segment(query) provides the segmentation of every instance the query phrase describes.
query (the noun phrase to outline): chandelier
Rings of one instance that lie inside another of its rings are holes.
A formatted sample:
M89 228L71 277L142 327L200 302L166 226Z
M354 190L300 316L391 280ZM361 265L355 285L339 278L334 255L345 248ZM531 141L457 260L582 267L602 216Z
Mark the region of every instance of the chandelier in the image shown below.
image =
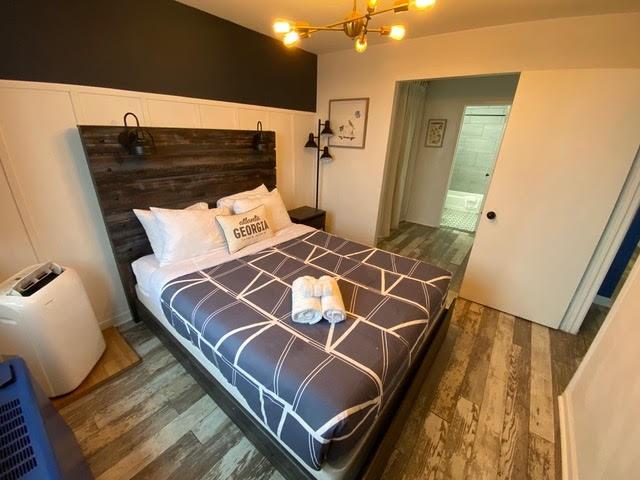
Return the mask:
M409 9L424 10L434 5L437 0L422 0L396 1L392 7L378 10L378 0L367 0L366 13L360 13L357 9L356 0L353 0L353 9L344 20L322 26L312 26L306 22L294 22L283 19L276 20L273 25L275 33L281 35L284 45L291 47L295 45L302 39L309 38L312 34L322 31L341 31L354 41L355 51L362 53L367 49L367 35L373 33L399 40L404 38L406 31L405 27L400 24L370 28L369 23L374 16L391 12L398 13L408 11Z

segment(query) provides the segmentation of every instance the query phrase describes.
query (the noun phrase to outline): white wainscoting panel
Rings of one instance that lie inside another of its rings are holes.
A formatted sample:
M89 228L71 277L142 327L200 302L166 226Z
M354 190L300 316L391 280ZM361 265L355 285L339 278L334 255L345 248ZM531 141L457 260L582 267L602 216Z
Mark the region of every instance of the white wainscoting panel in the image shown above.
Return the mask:
M26 222L28 234L41 261L55 261L79 271L98 317L102 320L108 319L124 311L126 304L95 197L76 126L76 119L69 93L64 91L48 90L10 89L0 88L0 123L6 151L2 158L3 165L9 165L13 175L7 175L14 191L19 190L21 194L16 199L20 213L31 221ZM2 248L14 249L11 245Z
M293 130L292 125L293 119L293 115L287 113L275 112L270 112L269 117L270 130L276 131L276 154L278 161L278 168L276 169L278 189L285 203L289 205L294 203L295 195L295 175L294 148L295 142L300 140L293 137ZM287 168L280 168L281 164L287 165Z
M6 279L26 266L38 262L25 227L19 213L10 189L8 181L3 168L0 167L0 274L0 279Z
M144 125L174 127L254 129L257 121L262 121L264 130L276 130L278 186L289 209L312 202L313 178L308 176L309 170L313 171L313 155L303 149L305 137L316 121L315 113L294 111L164 95L81 86L0 80L0 222L0 242L3 252L0 258L0 276L6 276L18 269L36 261L53 260L78 269L102 326L129 321L130 314L113 258L77 130L77 124L120 125L127 110L136 113Z
M238 129L238 113L236 108L231 108L212 105L199 105L202 128L215 129Z
M262 122L262 126L263 130L270 130L271 128L269 124L269 112L264 110L251 109L243 108L239 108L238 110L239 128L245 130L252 130L257 128L257 123L258 121Z
M78 122L84 124L109 125L122 125L124 113L131 112L138 116L141 123L145 124L142 99L138 97L87 93L72 93L72 98L74 102L74 108ZM129 117L128 124L134 124L133 119Z
M294 159L295 169L295 186L296 198L299 205L305 205L314 206L315 198L316 166L316 151L313 149L304 149L304 145L308 138L309 133L317 133L317 117L313 116L294 115L293 131L294 147L296 154ZM348 196L350 192L343 192L342 195ZM331 217L331 212L327 212L329 221ZM322 199L320 202L320 208L322 208Z
M198 109L196 104L181 102L150 99L146 101L149 115L148 120L148 124L155 127L166 126L185 128L197 128L201 127L200 117Z

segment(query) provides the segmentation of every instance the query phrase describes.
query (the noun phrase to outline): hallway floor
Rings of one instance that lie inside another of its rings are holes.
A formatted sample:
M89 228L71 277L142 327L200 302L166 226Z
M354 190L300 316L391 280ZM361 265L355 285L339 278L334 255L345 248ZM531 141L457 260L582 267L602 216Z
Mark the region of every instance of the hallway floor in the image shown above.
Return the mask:
M452 279L449 292L458 295L462 278L474 238L473 233L447 228L438 228L421 225L409 222L402 222L397 230L392 231L391 235L378 243L378 248L388 250L409 257L418 258L452 272Z

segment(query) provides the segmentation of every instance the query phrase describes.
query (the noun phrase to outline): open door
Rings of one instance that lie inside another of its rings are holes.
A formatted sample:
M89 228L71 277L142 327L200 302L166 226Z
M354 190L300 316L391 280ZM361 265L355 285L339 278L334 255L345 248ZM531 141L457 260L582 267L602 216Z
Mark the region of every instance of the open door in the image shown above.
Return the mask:
M462 297L553 328L558 327L593 254L622 188L639 146L640 136L640 69L604 69L600 70L565 70L526 72L521 74L509 119L460 293Z

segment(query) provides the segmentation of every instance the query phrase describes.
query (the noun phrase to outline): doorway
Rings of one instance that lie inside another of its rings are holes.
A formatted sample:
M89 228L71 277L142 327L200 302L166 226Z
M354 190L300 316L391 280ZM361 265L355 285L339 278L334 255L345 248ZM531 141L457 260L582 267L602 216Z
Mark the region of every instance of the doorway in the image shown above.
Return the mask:
M475 232L497 156L507 121L510 105L483 105L475 106L471 105L465 107L458 135L449 184L442 212L440 226L468 232Z
M449 292L455 295L459 290L469 254L475 239L475 229L483 204L510 109L519 80L519 74L500 75L407 81L397 83L379 215L377 236L379 247L407 256L420 259L441 267L453 273ZM438 129L435 136L430 134L430 125L435 125Z

